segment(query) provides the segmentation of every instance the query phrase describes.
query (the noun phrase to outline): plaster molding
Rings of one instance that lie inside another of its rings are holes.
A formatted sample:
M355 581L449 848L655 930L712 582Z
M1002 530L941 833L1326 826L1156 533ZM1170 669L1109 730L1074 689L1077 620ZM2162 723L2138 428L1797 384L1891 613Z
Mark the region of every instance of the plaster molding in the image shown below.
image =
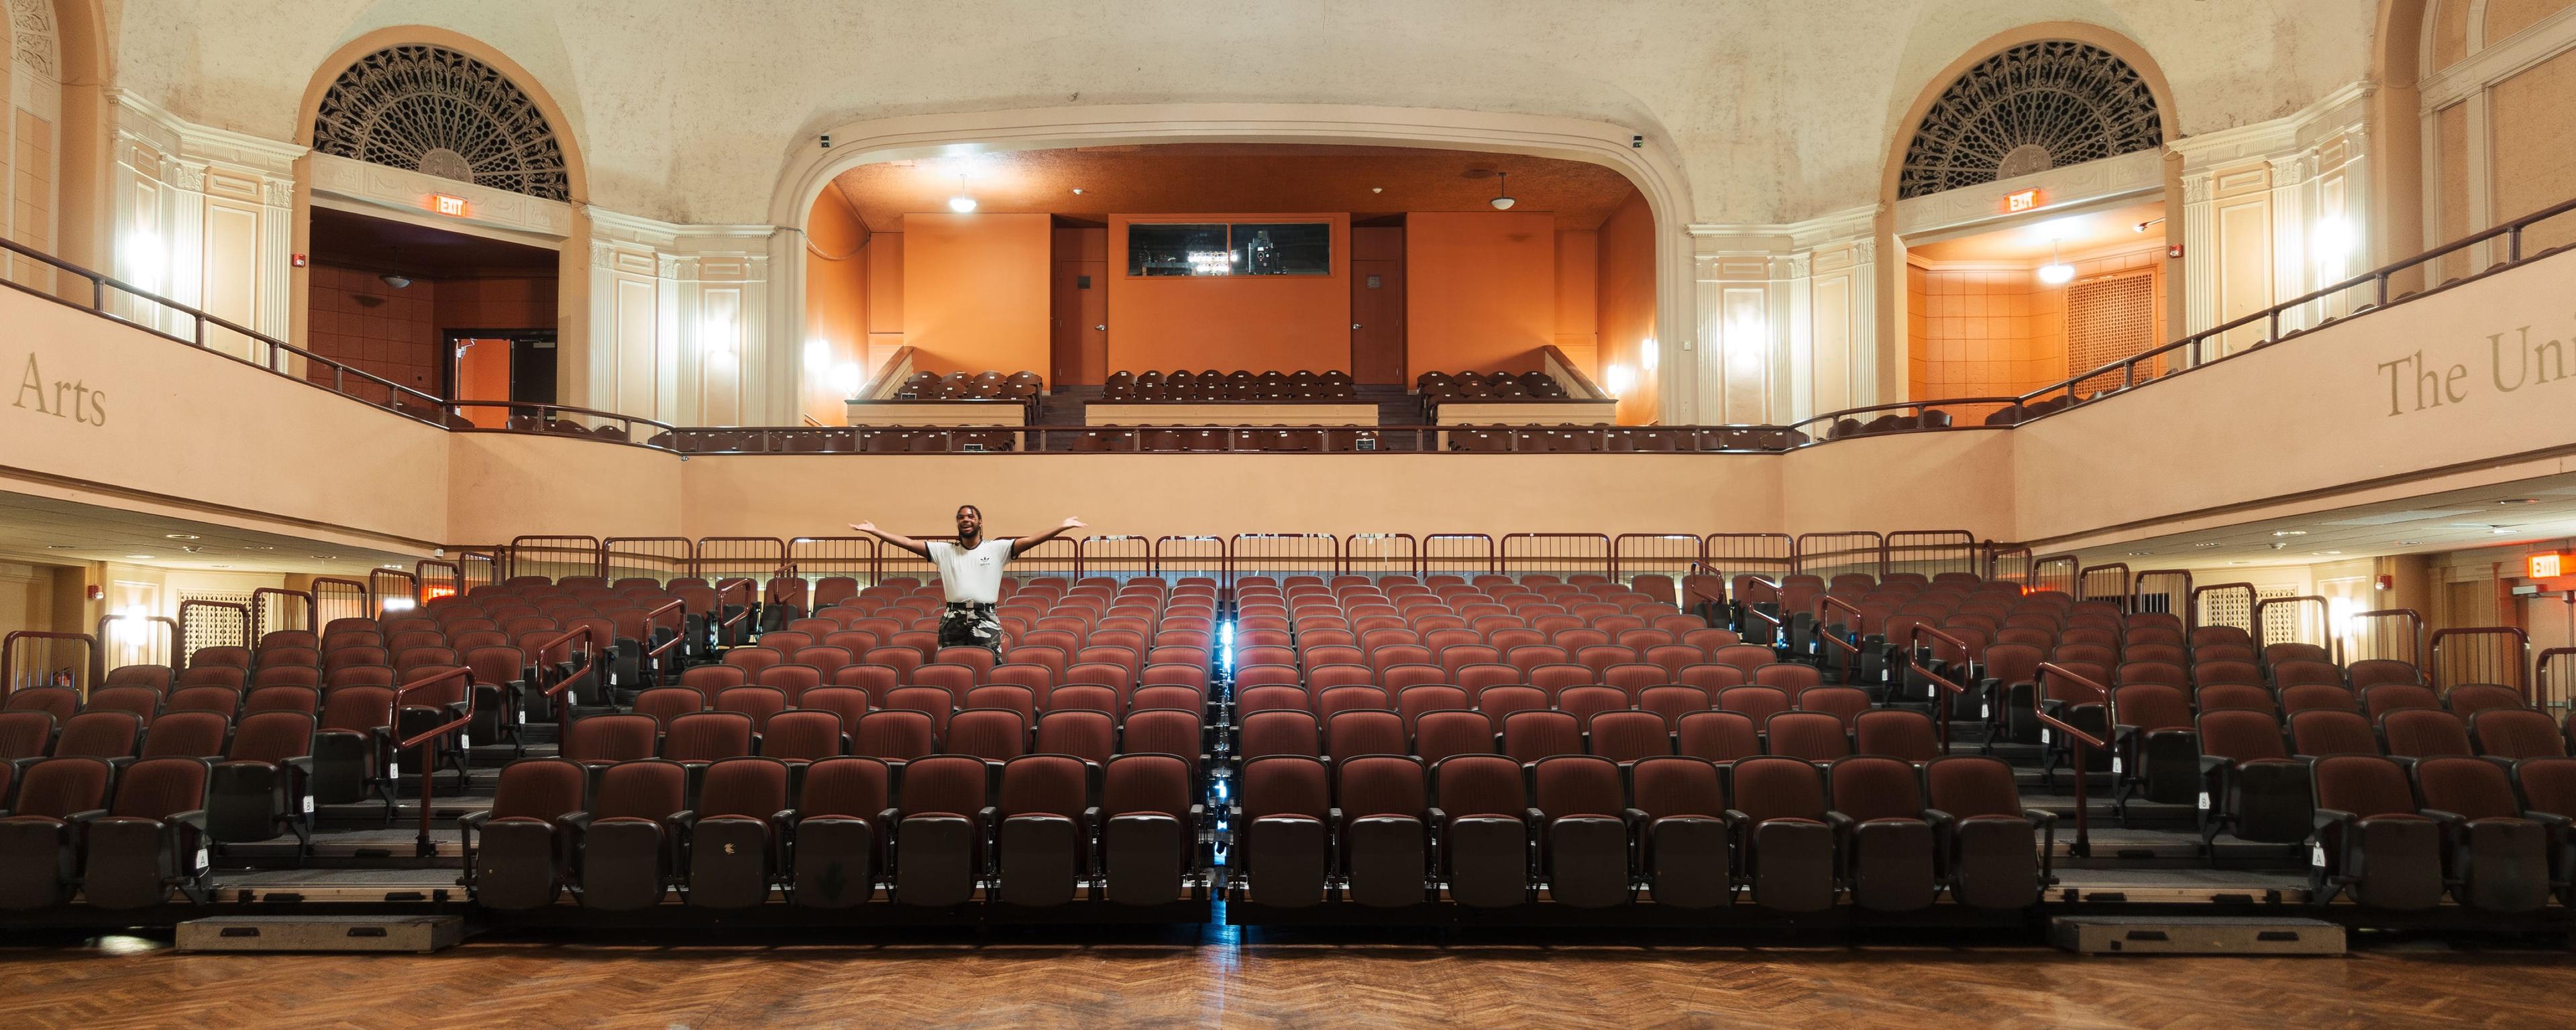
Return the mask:
M2104 159L2059 167L2036 173L1899 201L1895 206L1895 231L1901 236L1962 227L2159 190L2164 186L2163 151L2146 150ZM2042 204L2028 211L2007 212L2009 194L2038 189Z
M2428 117L2446 107L2461 103L2488 87L2555 57L2576 45L2576 7L2568 7L2543 18L2502 41L2488 45L2449 67L2427 76L2419 83L2420 113Z
M2267 159L2317 145L2335 134L2367 129L2369 100L2378 90L2377 84L2363 79L2346 85L2292 114L2270 120L2184 137L2167 144L2170 150L2183 156L2185 176L2219 166L2249 160Z
M571 236L573 213L572 205L386 165L375 164L316 152L309 157L312 190L350 201L412 213L427 212L431 194L459 197L467 202L467 216L438 216L443 220L561 239Z

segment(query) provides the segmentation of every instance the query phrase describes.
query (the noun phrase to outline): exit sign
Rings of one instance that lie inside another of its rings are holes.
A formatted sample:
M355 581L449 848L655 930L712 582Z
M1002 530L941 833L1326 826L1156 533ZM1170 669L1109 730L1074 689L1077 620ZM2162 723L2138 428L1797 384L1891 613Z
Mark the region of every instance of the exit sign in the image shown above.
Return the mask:
M441 215L461 217L467 214L468 202L463 198L437 194L432 194L429 199L432 210Z
M2527 556L2527 578L2536 579L2549 579L2561 576L2564 565L2564 555L2556 552L2532 554Z
M2006 213L2017 213L2033 210L2038 206L2041 195L2039 189L2033 188L2010 193L2006 198Z

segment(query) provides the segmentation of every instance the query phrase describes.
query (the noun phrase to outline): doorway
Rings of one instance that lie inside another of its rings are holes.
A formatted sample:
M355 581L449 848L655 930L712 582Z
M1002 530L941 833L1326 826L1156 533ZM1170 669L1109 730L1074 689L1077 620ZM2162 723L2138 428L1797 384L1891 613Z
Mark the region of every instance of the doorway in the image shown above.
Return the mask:
M1407 364L1404 228L1397 226L1356 226L1352 229L1350 370L1355 383L1405 385Z
M504 429L511 417L541 417L556 399L556 341L554 331L468 329L448 331L447 397L461 401L510 402L514 407L475 405L462 408L461 413L479 428Z

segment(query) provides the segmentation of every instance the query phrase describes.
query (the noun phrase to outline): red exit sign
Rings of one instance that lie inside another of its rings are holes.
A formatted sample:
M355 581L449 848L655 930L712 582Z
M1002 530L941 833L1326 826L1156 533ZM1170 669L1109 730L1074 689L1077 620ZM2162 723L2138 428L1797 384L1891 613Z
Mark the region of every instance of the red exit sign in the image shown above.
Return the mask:
M2039 205L2041 194L2038 189L2034 188L2011 193L2006 196L2006 213L2018 213L2033 210Z
M2527 579L2549 579L2556 578L2564 574L2565 554L2553 552L2527 555Z
M468 211L468 202L465 198L436 194L429 196L431 210L445 216L464 217Z

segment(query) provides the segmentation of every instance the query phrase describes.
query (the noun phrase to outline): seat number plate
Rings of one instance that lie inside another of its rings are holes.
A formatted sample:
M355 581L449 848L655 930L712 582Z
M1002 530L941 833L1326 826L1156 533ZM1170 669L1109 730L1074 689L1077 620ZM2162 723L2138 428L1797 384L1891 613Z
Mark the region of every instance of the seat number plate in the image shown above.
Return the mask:
M2044 745L2051 743L2051 731L2046 727L2041 727L2039 735L2040 743Z
M2204 811L2212 810L2212 802L2210 792L2203 791L2198 793L2197 804L2197 809Z
M301 801L302 812L307 815L313 814L315 810L315 805L313 797L308 794L302 796Z
M2321 844L2313 844L2312 849L2312 864L2317 868L2322 869L2326 867L2326 855Z
M2114 776L2123 774L2123 760L2115 756L2111 762L2111 771Z
M1980 707L1980 719L1990 719L1992 715L1990 703L1981 702Z
M194 858L194 869L200 871L207 869L210 863L209 849L201 847L196 850Z

